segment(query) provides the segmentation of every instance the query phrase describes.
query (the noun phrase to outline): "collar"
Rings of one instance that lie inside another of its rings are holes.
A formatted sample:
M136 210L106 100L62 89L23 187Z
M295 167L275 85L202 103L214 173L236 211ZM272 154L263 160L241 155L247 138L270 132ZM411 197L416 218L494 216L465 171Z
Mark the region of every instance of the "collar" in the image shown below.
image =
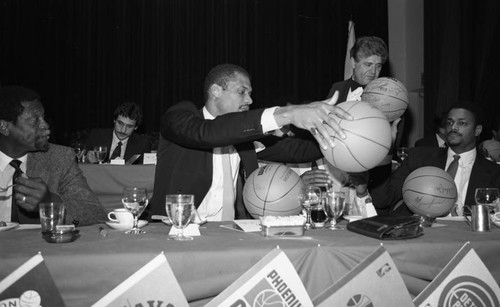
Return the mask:
M204 106L202 110L204 118L204 119L211 120L215 119L215 117L209 112L205 106Z
M4 171L7 166L14 159L7 155L1 151L0 152L0 171ZM21 167L21 169L25 172L26 172L27 154L25 154L25 155L17 159L18 160L22 162Z
M122 145L126 145L130 137L128 137L122 140L118 139L117 135L116 137L116 133L113 129L113 137L112 144L118 144L119 141L120 143L121 141Z
M459 165L465 165L472 164L475 160L477 153L476 147L466 152L459 154L460 156ZM449 159L453 159L453 156L457 154L450 148L448 148L447 155Z

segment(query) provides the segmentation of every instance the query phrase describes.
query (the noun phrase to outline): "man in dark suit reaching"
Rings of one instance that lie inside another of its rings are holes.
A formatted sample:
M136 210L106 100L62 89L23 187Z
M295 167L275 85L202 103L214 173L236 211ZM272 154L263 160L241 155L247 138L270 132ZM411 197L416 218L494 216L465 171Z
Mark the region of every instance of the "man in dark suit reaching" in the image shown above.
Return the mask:
M201 217L211 221L232 220L236 217L246 217L244 208L241 203L235 204L239 174L244 178L258 167L257 158L268 161L283 162L308 162L320 158L322 154L318 146L325 148L333 145L332 137L325 128L328 124L340 137L346 137L333 118L333 114L349 120L353 118L348 113L332 105L337 100L337 94L331 100L301 105L250 110L252 89L249 72L238 66L227 63L215 67L208 73L204 85L205 103L203 109L199 109L191 102L185 101L170 107L162 117L153 198L147 210L151 214L165 214L165 194L181 193L195 194L195 204ZM316 140L304 140L296 138L279 138L268 133L289 124L311 131ZM252 141L258 141L266 147L258 146Z
M105 161L107 161L118 158L122 158L126 161L136 154L141 154L151 152L151 142L145 137L134 132L142 122L142 110L139 105L131 102L127 102L120 105L115 109L114 116L114 128L96 128L91 130L85 143L88 150L87 158L90 163L98 163L93 149L96 146L106 146L108 150Z
M397 170L379 187L370 191L374 204L379 213L407 215L411 213L405 204L399 205L399 202L402 198L402 187L405 179L412 171L424 166L435 166L448 171L454 160L458 159L458 165L454 178L458 191L458 195L455 206L450 213L454 215L469 214L468 206L475 203L474 198L475 189L481 187L500 187L500 166L486 159L476 148L477 141L482 131L482 118L481 111L474 105L470 103L459 103L451 108L447 114L445 123L446 141L449 146L448 148L428 147L416 147L411 149L408 156Z

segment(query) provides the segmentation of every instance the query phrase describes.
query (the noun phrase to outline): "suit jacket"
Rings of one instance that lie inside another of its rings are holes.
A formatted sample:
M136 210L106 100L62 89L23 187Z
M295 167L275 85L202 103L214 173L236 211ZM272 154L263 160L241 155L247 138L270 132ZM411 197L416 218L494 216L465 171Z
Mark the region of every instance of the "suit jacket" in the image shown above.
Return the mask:
M402 189L405 179L410 173L418 168L425 166L434 166L443 169L445 168L447 156L447 148L416 147L411 149L408 156L397 170L380 186L370 191L374 205L379 213L384 214L393 214L392 208L398 201L402 199ZM476 158L473 165L466 194L465 205L471 204L475 203L474 197L475 189L479 187L500 187L500 166L493 162L486 160L480 152L477 152ZM402 205L397 214L407 215L412 214L406 205Z
M185 101L171 107L162 117L154 187L154 195L145 215L158 214L165 215L165 194L180 193L195 194L195 204L198 208L212 184L213 164L213 148L234 145L241 159L240 172L244 178L258 167L257 159L279 162L308 162L323 157L316 141L282 137L264 136L260 122L263 109L232 113L219 116L213 120L204 120L202 112L193 103ZM257 154L253 143L254 139L266 145L266 149ZM242 212L241 208L237 206L235 212Z
M48 152L38 152L28 153L27 160L27 168L26 175L31 178L41 178L48 188L51 194L51 198L61 198L65 206L65 223L69 224L74 222L80 226L93 224L107 220L107 213L96 196L90 189L82 172L75 161L75 156L74 152L71 148L54 144L50 144ZM28 212L17 206L20 223L40 223L38 212Z
M109 160L111 147L113 138L113 133L114 129L110 128L93 128L90 132L88 137L86 141L86 145L87 149L92 150L93 147L98 146L107 146L108 152L105 160ZM141 154L151 151L151 144L147 138L134 132L129 138L127 144L124 155L124 160L127 161L131 157L136 154Z
M359 87L364 87L355 81L351 78L346 80L334 83L331 88L328 94L327 98L330 98L334 95L335 91L339 91L339 97L336 103L340 103L346 101L349 91L349 90L353 91L357 89Z

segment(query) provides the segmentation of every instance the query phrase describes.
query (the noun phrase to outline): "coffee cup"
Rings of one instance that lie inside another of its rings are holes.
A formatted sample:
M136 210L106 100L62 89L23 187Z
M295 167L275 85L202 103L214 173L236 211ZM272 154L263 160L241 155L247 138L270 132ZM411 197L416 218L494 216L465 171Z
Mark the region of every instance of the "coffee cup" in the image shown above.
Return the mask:
M109 220L120 224L127 225L133 225L133 216L131 212L124 208L118 208L113 211L108 213L108 218Z
M56 231L58 225L63 225L64 223L65 208L63 202L44 202L39 204L39 211L41 226L42 233L51 233Z

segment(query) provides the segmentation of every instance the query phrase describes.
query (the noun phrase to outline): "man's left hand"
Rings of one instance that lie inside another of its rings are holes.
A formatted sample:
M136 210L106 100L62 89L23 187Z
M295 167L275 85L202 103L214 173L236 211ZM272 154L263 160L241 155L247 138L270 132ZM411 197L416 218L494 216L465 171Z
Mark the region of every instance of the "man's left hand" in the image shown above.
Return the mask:
M16 181L16 185L14 187L14 195L17 205L30 212L38 210L38 206L41 201L47 196L48 190L47 186L41 178L28 178L24 176L19 176Z

